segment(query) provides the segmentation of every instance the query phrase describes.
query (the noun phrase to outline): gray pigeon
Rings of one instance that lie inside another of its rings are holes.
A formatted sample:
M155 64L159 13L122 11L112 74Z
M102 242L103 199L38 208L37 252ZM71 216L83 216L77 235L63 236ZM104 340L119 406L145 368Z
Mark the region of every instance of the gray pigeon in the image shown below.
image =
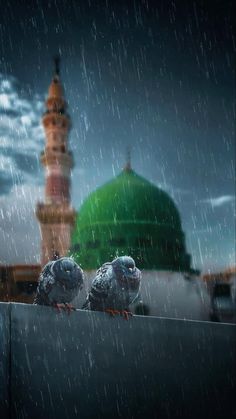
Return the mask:
M89 310L104 311L108 312L112 315L121 314L126 318L131 314L128 310L130 305L138 299L140 295L140 290L141 274L140 270L136 268L134 260L128 256L122 256L113 260L112 262L103 264L98 270L95 277L92 282L91 289L88 295L85 303L82 308Z
M62 257L56 260L48 262L43 269L40 275L34 304L43 305L54 306L58 308L72 308L69 304L77 295L83 285L84 275L82 270L75 262L72 258Z

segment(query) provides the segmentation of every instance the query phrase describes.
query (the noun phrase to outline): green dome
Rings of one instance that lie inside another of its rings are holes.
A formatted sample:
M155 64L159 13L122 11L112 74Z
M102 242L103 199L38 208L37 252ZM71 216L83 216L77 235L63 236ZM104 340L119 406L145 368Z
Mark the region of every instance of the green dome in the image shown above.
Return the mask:
M163 191L131 170L123 170L116 178L94 191L83 203L77 216L75 229L72 236L72 247L71 252L77 261L85 269L95 269L103 263L110 260L118 255L127 254L133 256L140 268L151 269L190 270L190 257L186 254L184 234L181 227L180 215L172 199Z

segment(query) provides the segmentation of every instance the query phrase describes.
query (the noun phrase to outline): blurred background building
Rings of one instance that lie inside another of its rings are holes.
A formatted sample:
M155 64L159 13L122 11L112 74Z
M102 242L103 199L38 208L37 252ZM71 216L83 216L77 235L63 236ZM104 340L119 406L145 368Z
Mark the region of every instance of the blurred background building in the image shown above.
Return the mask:
M45 149L41 154L41 161L45 169L45 202L37 204L36 213L41 231L41 265L26 265L0 266L0 300L5 301L14 301L32 303L41 267L49 260L59 256L72 255L86 273L85 289L74 303L79 309L83 303L89 286L97 268L103 263L123 254L128 254L134 257L137 265L143 272L142 291L142 299L132 310L138 314L220 321L234 321L234 316L228 313L236 308L230 303L235 301L235 268L221 274L211 274L200 277L200 273L191 267L191 257L186 248L185 235L182 229L181 218L177 208L171 197L165 192L137 174L131 167L130 153L128 153L125 167L119 175L90 194L85 200L77 214L70 204L70 181L73 158L68 146L68 134L70 126L70 120L59 73L59 62L55 61L55 70L46 102L46 111L43 116L42 121L45 133Z

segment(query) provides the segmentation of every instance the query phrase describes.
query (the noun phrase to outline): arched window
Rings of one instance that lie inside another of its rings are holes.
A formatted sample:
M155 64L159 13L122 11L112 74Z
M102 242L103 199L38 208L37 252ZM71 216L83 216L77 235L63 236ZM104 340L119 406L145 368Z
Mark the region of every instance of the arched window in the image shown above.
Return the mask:
M109 240L109 244L112 246L116 247L120 247L125 246L126 242L124 238L115 238L117 239L113 239Z
M100 241L98 240L94 240L96 241L88 241L86 244L86 248L91 248L89 249L98 248L100 245Z
M0 282L6 282L7 278L8 274L7 276L7 271L6 267L2 267L1 269L0 267Z
M164 239L161 242L161 246L162 254L171 253L173 253L175 250L175 243L172 242Z
M38 285L37 282L23 281L21 281L16 283L16 286L19 293L28 294L32 294L36 292L37 286Z
M151 247L153 244L151 239L149 238L144 237L140 237L138 238L137 238L135 242L136 244L136 246L143 247Z

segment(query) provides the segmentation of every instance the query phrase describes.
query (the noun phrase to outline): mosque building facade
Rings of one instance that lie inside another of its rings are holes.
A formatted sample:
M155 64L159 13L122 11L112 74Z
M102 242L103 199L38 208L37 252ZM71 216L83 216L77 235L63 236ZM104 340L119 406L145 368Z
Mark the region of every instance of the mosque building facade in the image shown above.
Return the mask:
M5 279L0 290L0 299L27 302L33 301L38 275L42 266L50 260L61 256L72 255L86 273L85 287L75 304L77 308L81 307L96 270L102 264L113 259L117 256L127 254L134 258L138 267L142 270L142 300L138 304L146 308L140 313L155 315L201 319L208 319L207 309L202 311L199 295L203 295L200 280L191 266L191 257L186 249L185 235L182 229L180 214L173 200L167 193L136 173L132 168L129 156L123 171L116 177L90 194L85 200L77 213L71 206L70 195L71 170L73 166L73 157L68 145L68 137L70 122L63 88L59 74L59 63L55 62L55 72L49 89L45 112L42 118L45 135L45 148L41 155L41 162L45 169L45 201L37 204L35 213L39 223L41 234L41 264L35 266L1 267ZM140 314L138 305L133 311Z
M186 252L185 237L181 224L180 215L172 199L168 194L137 174L131 167L130 155L123 171L115 178L90 194L81 207L77 215L70 203L70 178L73 165L73 157L68 146L68 134L70 127L70 118L66 111L67 106L64 96L64 92L59 73L59 61L56 59L54 76L50 85L46 102L46 110L42 118L45 135L45 148L41 155L41 162L45 169L45 199L43 203L37 203L36 214L40 225L41 235L41 266L55 257L67 255L69 251L85 270L92 270L97 268L103 263L113 258L117 255L126 254L133 256L142 269L161 270L187 272L191 270L191 256Z

